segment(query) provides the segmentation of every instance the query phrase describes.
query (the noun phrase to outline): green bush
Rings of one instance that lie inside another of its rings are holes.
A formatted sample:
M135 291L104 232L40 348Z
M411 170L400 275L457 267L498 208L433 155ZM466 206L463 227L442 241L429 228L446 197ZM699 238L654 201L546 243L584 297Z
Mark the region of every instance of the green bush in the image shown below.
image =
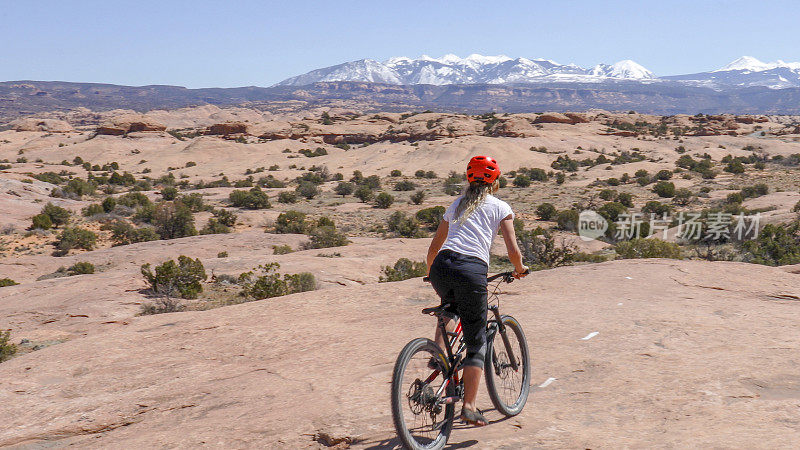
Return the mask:
M92 250L94 247L98 236L94 232L78 227L68 227L63 230L56 242L56 248L63 254L72 249L79 249Z
M531 264L534 269L540 269L571 265L574 261L578 249L572 245L568 244L564 240L557 244L553 234L548 230L538 227L534 230L528 231L520 230L517 234L520 250L523 256L523 260Z
M230 228L214 218L209 218L207 224L198 232L202 235L215 234L226 234L231 232Z
M123 245L127 245L135 243L152 241L162 239L153 228L146 226L137 228L126 222L121 220L102 225L101 229L111 231L113 240L115 246Z
M32 217L32 222L31 229L39 229L46 230L51 229L53 225L51 220L49 216L45 214L39 214Z
M374 191L370 188L366 186L360 186L354 191L354 196L360 200L365 203L371 202L375 196Z
M425 262L415 262L405 258L401 258L392 266L384 266L382 269L382 275L379 276L379 282L387 282L400 281L412 278L422 277L427 274L427 266Z
M675 186L673 182L659 181L653 188L653 192L663 198L670 198L674 196L675 192Z
M10 331L0 331L0 362L5 361L13 357L17 350L16 345L10 342Z
M288 191L284 191L279 193L278 198L278 202L280 203L289 204L293 204L297 202L297 196L294 192Z
M800 239L797 234L800 230L800 224L794 222L788 225L780 225L766 224L759 232L757 238L742 242L742 248L745 252L745 261L758 264L776 266L800 263Z
M618 222L619 216L627 211L627 208L618 202L608 202L601 206L597 211L598 213L610 222Z
M141 272L145 280L150 286L151 291L156 295L167 297L180 297L186 299L195 299L203 290L201 282L206 280L207 276L202 262L198 259L192 259L183 255L179 255L177 263L171 259L155 267L155 273L151 271L149 262L141 266Z
M742 162L738 160L734 160L729 162L723 170L730 173L735 174L740 174L745 172L745 168Z
M443 218L446 208L442 206L435 206L419 210L415 215L416 219L420 222L426 225L428 229L432 230L436 230L438 228L439 224Z
M726 203L731 204L741 204L744 200L744 196L740 193L742 192L736 192L729 194L726 198Z
M633 198L632 194L628 193L620 193L619 195L618 193L616 200L624 206L630 208L634 206L633 203Z
M390 215L387 221L387 227L388 231L396 233L403 237L418 237L419 233L419 223L413 218L407 217L405 213L400 211L397 211Z
M229 227L233 227L236 223L237 219L237 215L232 212L222 208L213 210L212 211L213 216L223 225Z
M669 214L671 210L671 206L667 204L663 204L658 201L648 201L642 209L642 212L648 214L652 213L659 217L663 217L664 214Z
M198 234L194 224L194 218L190 209L181 202L175 201L162 203L156 206L152 218L152 222L156 232L162 239L172 239L196 235Z
M395 169L391 171L390 176L393 177L398 177L402 176L402 172L400 170L396 169ZM424 171L423 174L424 176Z
M608 201L614 200L615 199L617 195L617 191L610 189L605 189L601 190L598 196L602 199Z
M283 234L305 234L309 227L306 221L306 214L294 210L290 210L280 214L277 218L275 224L275 232Z
M423 203L425 196L425 192L421 190L419 190L410 196L410 198L411 202L416 205L419 205Z
M345 246L350 242L344 234L337 231L335 227L331 226L318 226L308 231L309 241L302 244L302 249L313 249Z
M96 203L88 206L82 209L82 215L85 217L90 217L99 214L106 213L102 205Z
M96 185L93 183L85 181L79 178L74 178L69 181L63 191L67 194L73 194L81 198L84 195L90 195L94 193L96 189Z
M269 176L259 178L258 182L258 186L266 188L282 188L286 187L286 183L282 181L277 179L272 175L267 175Z
M425 178L426 172L426 171L421 169L416 171L415 172L414 176L418 178Z
M152 203L144 193L138 192L131 192L121 196L116 200L116 204L117 204L131 208L144 207L152 205Z
M316 289L316 281L312 273L306 272L295 274L281 276L277 271L281 266L277 263L273 262L265 265L261 265L249 272L242 273L238 279L239 284L243 287L242 295L257 300L276 297L294 293L308 291Z
M528 176L524 175L517 175L513 180L513 185L516 187L529 187L531 184L531 180Z
M95 274L95 267L92 263L86 262L78 262L71 266L67 270L67 274L70 276L85 274Z
M616 244L615 249L617 254L623 259L646 258L658 258L681 259L681 253L680 248L677 244L653 238L643 239L645 238L638 238L627 241L622 241Z
M304 181L299 184L296 188L296 192L297 194L310 200L319 194L319 190L317 186L313 183Z
M565 210L559 212L556 217L557 224L559 229L566 231L576 231L579 218L579 212L573 209Z
M340 182L335 186L334 191L335 193L344 197L351 194L355 191L355 184L348 182Z
M0 278L0 287L5 287L10 286L17 285L20 283L18 283L13 280L9 278Z
M674 194L673 200L676 204L684 206L689 204L691 202L693 194L689 189L685 188L680 188L675 191L675 196Z
M167 186L161 190L161 193L163 200L169 201L173 200L177 197L178 193L178 189L172 186Z
M394 190L397 191L411 191L415 189L416 188L416 184L411 181L407 180L403 180L405 181L400 181L395 184L394 186Z
M376 175L370 175L362 180L359 184L362 185L369 187L369 188L374 190L382 188L381 187L380 178Z
M663 180L661 181L669 180L672 176L673 175L672 171L664 169L664 170L659 170L655 176L656 180Z
M41 214L47 215L50 219L54 227L67 224L69 220L71 213L63 207L56 206L51 203L47 203L42 209Z
M499 176L498 179L498 184L499 188L505 188L508 184L508 179L502 176Z
M293 249L288 245L273 245L272 247L274 256L275 255L279 255L288 254L293 252Z
M567 155L557 156L556 162L551 163L551 167L556 170L564 171L569 172L576 172L578 168L579 164L577 160L573 160Z
M235 190L229 194L229 200L234 207L245 208L254 210L272 208L267 194L258 187L255 187L249 190Z
M754 198L769 194L769 188L766 184L762 183L755 184L757 185L743 187L741 190L741 193L744 198Z
M539 205L536 210L537 215L541 220L548 221L555 217L557 213L556 207L550 203L545 202Z
M375 199L375 207L383 209L388 209L394 202L394 197L386 192L380 192Z

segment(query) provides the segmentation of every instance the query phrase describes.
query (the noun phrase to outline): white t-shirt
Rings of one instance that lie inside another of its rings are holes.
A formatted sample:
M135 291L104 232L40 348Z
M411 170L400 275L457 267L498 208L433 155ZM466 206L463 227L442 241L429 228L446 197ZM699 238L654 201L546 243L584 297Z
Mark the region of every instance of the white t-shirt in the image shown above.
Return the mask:
M477 207L464 223L456 223L455 211L462 197L460 195L446 210L442 218L449 223L448 236L441 249L448 249L463 254L477 257L489 264L490 256L490 250L494 237L497 233L501 221L510 215L514 217L511 207L505 202L489 194L484 203Z

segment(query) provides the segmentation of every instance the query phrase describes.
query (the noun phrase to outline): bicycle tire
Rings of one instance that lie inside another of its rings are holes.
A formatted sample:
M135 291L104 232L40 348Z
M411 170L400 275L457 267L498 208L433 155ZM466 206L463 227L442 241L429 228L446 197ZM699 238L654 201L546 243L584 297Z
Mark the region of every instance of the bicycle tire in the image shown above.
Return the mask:
M513 416L519 414L525 406L530 390L531 371L529 350L525 336L521 326L516 319L508 315L502 315L501 319L505 327L506 334L513 333L517 340L519 349L513 347L512 351L518 351L522 354L515 356L521 366L521 384L518 397L510 404L502 396L498 389L498 384L501 380L502 375L508 376L512 375L513 369L510 365L495 359L507 358L507 353L499 330L495 332L492 340L487 343L484 373L488 392L493 405L501 413L507 416Z
M443 352L436 343L429 339L419 338L408 343L398 355L393 371L391 393L391 401L393 421L398 436L406 448L416 450L437 450L444 447L452 430L454 415L454 403L445 405L443 419L437 437L426 443L417 439L409 429L402 409L410 402L407 394L409 387L404 381L404 375L408 365L414 355L420 352L425 352L438 360L441 367L447 369L448 363ZM445 396L455 396L455 387L452 382L446 387ZM420 414L426 414L425 410Z

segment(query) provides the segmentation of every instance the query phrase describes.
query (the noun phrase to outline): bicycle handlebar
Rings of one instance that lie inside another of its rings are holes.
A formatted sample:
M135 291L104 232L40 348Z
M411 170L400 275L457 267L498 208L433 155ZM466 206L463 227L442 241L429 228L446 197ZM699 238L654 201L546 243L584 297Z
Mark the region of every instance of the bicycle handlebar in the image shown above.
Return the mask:
M497 279L502 277L506 283L510 283L514 281L514 271L510 271L496 274L487 278L487 282L491 282ZM426 275L423 279L423 282L430 282L430 277ZM526 275L530 273L530 269L528 269L522 274Z

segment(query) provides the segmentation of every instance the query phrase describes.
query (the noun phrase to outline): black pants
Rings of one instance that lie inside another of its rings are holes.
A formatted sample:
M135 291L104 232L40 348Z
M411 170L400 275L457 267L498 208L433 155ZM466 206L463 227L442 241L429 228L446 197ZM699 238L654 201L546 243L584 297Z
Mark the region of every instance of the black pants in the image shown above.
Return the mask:
M431 267L429 276L432 285L444 304L448 302L451 306L447 309L460 317L467 351L467 355L464 364L483 368L486 348L487 306L487 280L488 266L484 261L477 257L465 255L449 250L442 250L436 257Z

